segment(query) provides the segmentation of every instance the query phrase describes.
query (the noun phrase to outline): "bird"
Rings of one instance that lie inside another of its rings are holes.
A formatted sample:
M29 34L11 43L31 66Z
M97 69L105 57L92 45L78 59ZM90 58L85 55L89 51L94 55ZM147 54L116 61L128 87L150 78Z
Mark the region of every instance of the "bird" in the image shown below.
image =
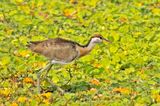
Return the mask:
M46 71L45 78L52 86L52 87L56 87L59 92L63 95L64 94L64 90L59 87L55 84L48 78L47 79L47 75L49 71L54 64L67 64L90 53L93 49L96 44L101 43L104 41L111 43L111 41L105 38L100 34L94 34L90 39L85 45L82 45L74 41L65 39L63 38L58 37L56 38L51 38L46 40L38 41L30 41L27 46L30 50L41 55L45 56L49 61L49 63L37 73L37 87L39 95L41 93L40 80L40 79L42 72Z

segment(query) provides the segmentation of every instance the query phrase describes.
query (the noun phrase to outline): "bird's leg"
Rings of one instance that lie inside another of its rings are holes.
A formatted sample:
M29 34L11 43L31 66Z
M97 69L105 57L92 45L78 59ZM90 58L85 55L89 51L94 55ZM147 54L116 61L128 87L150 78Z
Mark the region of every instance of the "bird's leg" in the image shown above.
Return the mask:
M45 80L49 72L53 65L51 62L51 66L47 68L49 69L46 70L46 75L45 73L44 78Z
M52 65L53 64L49 63L45 66L47 67L45 67L38 72L37 75L37 85L39 95L41 91L40 84L40 77L42 72L46 70L47 70L47 74L48 72L52 66Z
M69 73L70 78L65 85L66 85L71 81L72 77L73 77L70 69L69 68L67 72Z
M44 77L44 79L45 79L50 83L52 87L56 87L56 88L60 93L62 96L64 93L63 89L62 89L51 81L47 76L49 72L49 71L53 65L52 62L50 67L47 68L49 69L46 69L47 71Z
M46 77L46 80L50 83L52 87L56 87L56 89L61 93L59 94L64 95L64 90L62 89L51 81L50 79Z

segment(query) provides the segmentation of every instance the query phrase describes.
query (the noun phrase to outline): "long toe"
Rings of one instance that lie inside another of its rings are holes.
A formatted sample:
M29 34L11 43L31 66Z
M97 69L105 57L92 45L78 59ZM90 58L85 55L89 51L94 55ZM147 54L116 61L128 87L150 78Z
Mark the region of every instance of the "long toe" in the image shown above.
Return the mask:
M50 83L52 87L56 87L56 89L61 93L59 94L64 95L64 93L65 93L63 89L62 89L51 81L50 79L46 77L46 80Z

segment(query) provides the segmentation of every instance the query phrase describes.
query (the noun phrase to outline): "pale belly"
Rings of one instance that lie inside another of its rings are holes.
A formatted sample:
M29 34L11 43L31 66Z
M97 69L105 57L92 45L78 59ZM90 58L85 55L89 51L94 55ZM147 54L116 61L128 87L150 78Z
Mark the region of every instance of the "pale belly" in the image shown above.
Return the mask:
M67 64L71 62L58 61L54 60L53 60L50 62L53 64Z

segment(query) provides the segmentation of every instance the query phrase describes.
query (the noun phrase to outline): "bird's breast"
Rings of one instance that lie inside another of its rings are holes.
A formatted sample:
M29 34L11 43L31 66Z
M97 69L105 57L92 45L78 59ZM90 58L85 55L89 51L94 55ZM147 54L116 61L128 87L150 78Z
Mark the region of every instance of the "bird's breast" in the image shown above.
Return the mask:
M91 50L87 48L83 47L81 47L77 46L77 50L79 53L79 57L81 57L87 55Z

